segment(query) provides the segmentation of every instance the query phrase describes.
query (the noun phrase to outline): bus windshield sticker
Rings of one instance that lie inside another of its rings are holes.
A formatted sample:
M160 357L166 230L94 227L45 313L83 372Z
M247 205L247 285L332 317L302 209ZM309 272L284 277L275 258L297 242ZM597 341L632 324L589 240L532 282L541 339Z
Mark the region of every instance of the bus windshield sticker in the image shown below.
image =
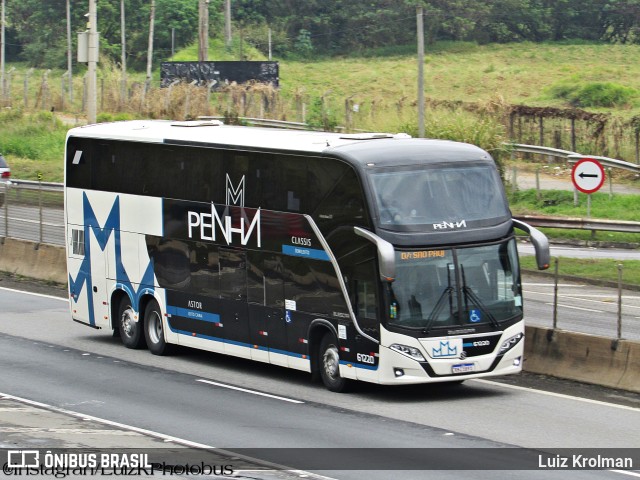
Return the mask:
M297 305L295 300L293 300L285 299L285 309L287 310L296 311L297 309Z
M77 165L79 164L82 156L83 152L82 150L77 150L75 153L72 163L72 164Z
M340 324L338 326L338 333L339 339L347 340L347 332L346 325Z

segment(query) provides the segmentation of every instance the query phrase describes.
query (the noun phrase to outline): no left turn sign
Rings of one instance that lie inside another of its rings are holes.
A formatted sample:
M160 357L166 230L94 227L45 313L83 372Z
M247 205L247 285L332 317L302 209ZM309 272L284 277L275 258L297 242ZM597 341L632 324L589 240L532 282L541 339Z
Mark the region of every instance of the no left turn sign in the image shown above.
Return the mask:
M580 191L587 194L593 193L599 190L605 182L605 172L603 166L595 159L586 158L580 160L573 166L572 173L572 180L575 187Z

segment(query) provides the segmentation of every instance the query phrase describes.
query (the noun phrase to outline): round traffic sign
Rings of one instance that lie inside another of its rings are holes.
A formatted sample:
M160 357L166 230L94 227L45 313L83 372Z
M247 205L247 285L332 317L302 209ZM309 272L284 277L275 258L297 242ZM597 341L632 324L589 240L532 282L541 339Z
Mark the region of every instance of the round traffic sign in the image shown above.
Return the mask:
M593 193L599 190L605 182L605 172L603 166L595 159L586 158L580 160L573 166L572 173L572 180L575 187L580 191L587 194Z

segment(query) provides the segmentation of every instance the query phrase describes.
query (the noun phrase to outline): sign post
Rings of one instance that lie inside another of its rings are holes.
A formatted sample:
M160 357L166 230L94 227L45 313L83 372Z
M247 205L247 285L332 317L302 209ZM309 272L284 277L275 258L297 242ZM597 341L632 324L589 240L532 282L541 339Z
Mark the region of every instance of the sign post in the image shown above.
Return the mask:
M599 190L605 182L605 172L603 167L596 159L584 158L575 163L572 170L572 181L576 189L588 195L587 202L587 217L590 217L590 209L591 199L590 194Z

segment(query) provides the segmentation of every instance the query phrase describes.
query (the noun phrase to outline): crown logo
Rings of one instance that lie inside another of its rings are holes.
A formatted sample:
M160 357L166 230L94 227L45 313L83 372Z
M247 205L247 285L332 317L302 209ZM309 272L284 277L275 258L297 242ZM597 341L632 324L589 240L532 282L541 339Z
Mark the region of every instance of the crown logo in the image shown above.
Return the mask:
M432 347L432 357L436 358L457 356L457 347L455 346L452 347L449 341L442 341L439 343L439 347Z

